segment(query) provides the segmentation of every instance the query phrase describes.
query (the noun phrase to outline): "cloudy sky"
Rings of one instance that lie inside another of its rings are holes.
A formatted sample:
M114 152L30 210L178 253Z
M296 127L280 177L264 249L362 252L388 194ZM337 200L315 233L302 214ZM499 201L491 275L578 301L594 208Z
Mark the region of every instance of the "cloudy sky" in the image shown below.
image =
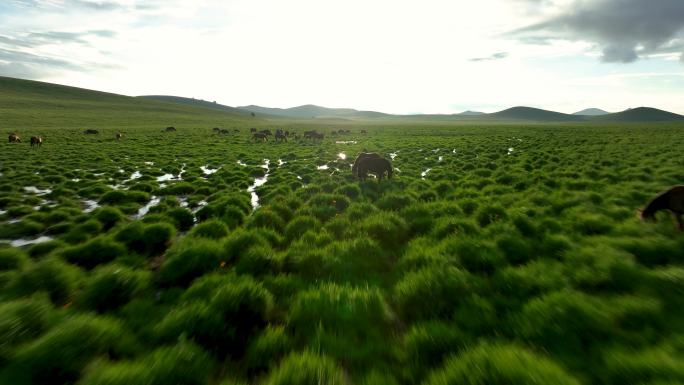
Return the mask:
M282 108L309 103L332 107L348 107L396 113L451 113L466 110L492 111L524 104L568 113L591 106L613 111L645 105L684 113L684 0L338 0L0 0L0 75L47 81L130 95L165 94L200 98L234 106L252 104Z

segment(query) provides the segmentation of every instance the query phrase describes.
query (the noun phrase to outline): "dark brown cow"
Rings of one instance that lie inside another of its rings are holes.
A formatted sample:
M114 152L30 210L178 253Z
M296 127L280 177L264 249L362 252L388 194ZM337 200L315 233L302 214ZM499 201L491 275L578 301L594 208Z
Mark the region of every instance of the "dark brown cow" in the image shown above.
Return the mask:
M679 231L684 230L684 223L682 217L684 214L684 185L677 185L659 194L648 203L644 209L640 211L640 217L644 220L651 220L655 221L655 214L660 211L667 210L671 212L677 221Z
M384 159L379 154L375 153L362 152L356 158L352 167L352 173L353 175L358 177L357 171L359 165L361 161L368 159Z
M268 136L266 133L260 132L255 132L257 133L253 133L252 138L255 142L259 140L263 142L264 141L268 141Z
M276 142L280 142L283 141L287 142L287 135L281 131L277 131L279 132L276 132L275 137Z
M14 133L10 133L9 136L9 143L21 143L21 139L18 134Z
M392 166L389 160L382 158L379 159L375 158L368 158L360 161L357 170L358 177L362 180L365 180L369 172L376 175L380 181L382 180L386 172L389 180L392 176Z
M32 147L36 146L41 147L43 142L43 140L42 136L32 136L30 139L30 146Z
M174 132L178 130L175 127L171 126L168 127L164 130L167 132Z

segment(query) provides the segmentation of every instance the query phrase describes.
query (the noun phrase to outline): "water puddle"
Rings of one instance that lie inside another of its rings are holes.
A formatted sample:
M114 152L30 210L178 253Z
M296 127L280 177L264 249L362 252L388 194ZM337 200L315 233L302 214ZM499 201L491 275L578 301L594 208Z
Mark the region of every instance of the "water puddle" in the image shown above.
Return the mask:
M53 191L50 189L38 189L37 187L33 186L26 186L23 188L25 192L34 194L39 196L41 195L45 195L50 193Z
M431 151L434 153L436 153L440 151L440 149L438 148Z
M509 149L508 147L508 151L507 155L511 155L514 151L514 148L510 147Z
M255 178L254 184L251 185L247 190L251 196L251 204L254 210L259 207L259 199L258 195L255 190L259 187L263 185L267 182L269 174L269 168L270 160L264 158L264 164L260 166L267 170L264 176L260 178Z
M96 201L87 199L82 202L84 207L83 210L84 213L89 213L100 207L99 203Z
M139 209L137 214L132 217L135 219L139 219L141 218L148 213L151 208L157 205L161 202L161 198L154 196L153 196L151 200L144 206Z
M22 247L42 243L47 242L53 240L53 238L48 236L43 236L33 239L27 239L5 240L0 240L0 243L9 243L13 247Z
M141 178L142 177L142 173L141 175L140 171L136 171L132 173L130 177L127 181L129 181Z
M149 161L145 161L144 164L148 166L153 166L154 164L154 162Z
M421 178L424 179L431 170L431 168L426 169L425 171L421 172Z
M213 169L209 168L208 165L206 166L201 166L200 168L205 175L211 175L215 173L219 170L219 168ZM179 176L180 178L180 173Z
M317 170L328 170L329 168L329 167L326 163L325 165L317 166Z
M438 158L438 162L442 162L443 160L443 156L439 156Z
M278 167L280 167L285 164L288 162L284 162L282 159L278 159Z
M342 160L346 160L347 159L347 155L343 152L341 152L337 154L338 159Z
M7 213L7 211L5 210L0 210L0 215L3 215Z
M244 167L248 166L247 164L240 160L237 160L237 164Z
M454 154L458 153L457 152L456 149L453 149L452 152Z
M156 178L157 182L162 182L166 181L175 180L175 176L172 174L168 173L161 176L159 176Z
M351 140L353 141L337 141L334 143L339 144L356 144L359 142Z

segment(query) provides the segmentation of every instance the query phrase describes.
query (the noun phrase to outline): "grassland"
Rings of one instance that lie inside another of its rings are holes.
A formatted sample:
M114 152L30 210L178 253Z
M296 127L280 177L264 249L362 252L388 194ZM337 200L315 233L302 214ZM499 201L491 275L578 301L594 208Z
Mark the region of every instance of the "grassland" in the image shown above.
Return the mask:
M684 180L684 128L681 124L619 125L578 123L485 125L428 123L267 120L212 110L103 94L66 93L44 85L18 84L0 90L3 131L46 135L42 149L3 142L0 154L0 275L0 384L505 384L645 384L684 383L684 239L664 212L656 223L641 223L634 214L653 194ZM395 176L391 181L356 181L349 170L354 156L364 148L394 159ZM322 143L291 140L287 143L253 143L249 137L249 127L283 128L299 132L313 128L328 134ZM212 127L240 130L229 135L214 134ZM82 135L83 128L100 129L100 135ZM114 141L116 130L125 131L124 140ZM178 132L162 132L167 125L177 126ZM331 136L342 127L352 133Z

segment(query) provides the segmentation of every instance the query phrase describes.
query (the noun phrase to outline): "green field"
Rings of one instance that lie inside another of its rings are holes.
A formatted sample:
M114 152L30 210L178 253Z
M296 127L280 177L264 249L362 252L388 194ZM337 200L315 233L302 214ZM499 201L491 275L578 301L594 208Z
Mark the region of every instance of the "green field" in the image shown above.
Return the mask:
M651 197L670 186L684 183L684 123L571 123L559 124L326 120L275 120L190 105L125 97L0 78L0 132L19 132L24 143L2 143L0 154L0 384L223 384L684 384L684 239L666 212L654 223L638 221L636 213ZM391 158L396 173L391 180L358 182L351 174L350 164L363 149ZM327 133L323 142L253 143L248 132L251 127ZM32 134L45 136L43 147L31 149L27 141ZM230 135L214 134L213 127L230 129ZM99 129L100 135L83 135L85 128ZM113 140L115 131L125 132L122 141ZM163 132L165 126L176 126L178 132ZM341 128L352 133L331 135Z

